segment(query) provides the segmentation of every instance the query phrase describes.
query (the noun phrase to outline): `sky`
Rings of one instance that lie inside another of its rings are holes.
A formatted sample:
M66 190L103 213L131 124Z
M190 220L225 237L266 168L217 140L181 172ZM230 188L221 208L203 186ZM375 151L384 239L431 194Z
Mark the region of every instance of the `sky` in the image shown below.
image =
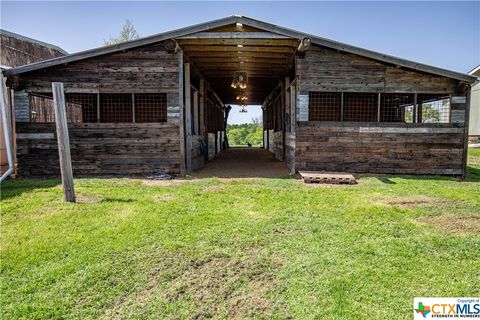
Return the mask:
M455 71L466 73L480 63L480 1L463 2L455 1L396 2L392 1L317 2L279 1L262 2L246 1L211 2L197 1L193 2L129 1L80 2L64 1L45 2L1 1L1 28L59 46L70 53L102 46L104 39L117 35L127 19L132 20L138 33L142 36L146 36L235 14L243 15L304 32L411 60ZM241 114L232 109L231 119L234 124L261 115L258 107L250 112Z

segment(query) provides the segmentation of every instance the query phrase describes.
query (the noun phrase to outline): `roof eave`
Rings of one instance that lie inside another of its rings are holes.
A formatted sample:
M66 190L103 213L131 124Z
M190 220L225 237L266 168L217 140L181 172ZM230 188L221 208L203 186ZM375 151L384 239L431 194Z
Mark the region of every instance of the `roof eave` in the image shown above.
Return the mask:
M419 63L365 49L339 42L275 25L243 16L235 15L211 21L154 35L120 44L88 50L64 56L10 69L3 72L7 75L17 75L28 72L57 65L99 56L146 45L218 27L234 23L241 23L275 33L299 39L307 36L311 38L312 43L338 50L366 57L375 60L419 71L451 78L469 83L475 83L476 77L469 75Z

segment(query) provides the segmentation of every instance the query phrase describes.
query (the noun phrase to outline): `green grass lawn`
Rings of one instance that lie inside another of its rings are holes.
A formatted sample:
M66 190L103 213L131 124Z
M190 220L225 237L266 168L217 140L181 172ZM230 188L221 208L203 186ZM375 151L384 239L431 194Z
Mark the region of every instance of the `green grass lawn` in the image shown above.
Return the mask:
M162 186L126 179L75 179L80 204L63 203L59 180L9 180L2 185L0 319L129 319L191 318L406 319L412 318L413 296L480 296L480 149L470 151L470 178L466 181L442 177L363 176L355 186L307 186L294 179L221 180L213 178Z

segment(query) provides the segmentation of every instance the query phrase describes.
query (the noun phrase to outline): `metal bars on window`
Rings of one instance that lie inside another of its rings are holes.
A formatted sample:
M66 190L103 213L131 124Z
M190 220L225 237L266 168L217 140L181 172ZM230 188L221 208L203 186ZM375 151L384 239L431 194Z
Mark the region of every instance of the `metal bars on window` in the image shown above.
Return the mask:
M65 96L66 101L67 121L70 123L96 122L96 114L97 94L77 94L67 93ZM31 122L40 123L55 123L55 118L53 98L50 93L44 93L42 94L30 94L29 98Z
M309 92L309 121L341 121L341 93L319 92Z
M376 122L378 117L378 93L344 93L343 119L344 121L363 122Z
M424 94L402 93L360 93L338 92L309 92L309 121L336 121L369 122L438 123L449 123L451 118L450 113L450 96L443 94Z
M414 117L413 113L414 107L414 94L388 93L385 94L381 94L380 103L380 122L406 122L410 123L414 122Z
M167 122L167 95L162 93L122 94L99 94L77 93L65 93L67 113L67 119L69 123L115 122ZM45 93L39 94L33 93L29 95L30 111L30 118L31 122L44 123L51 123L55 122L53 99L50 93Z
M417 99L418 121L422 123L450 123L450 97L447 95L423 94L418 94Z
M166 94L134 94L135 118L135 122L143 123L148 122L167 122L167 99Z

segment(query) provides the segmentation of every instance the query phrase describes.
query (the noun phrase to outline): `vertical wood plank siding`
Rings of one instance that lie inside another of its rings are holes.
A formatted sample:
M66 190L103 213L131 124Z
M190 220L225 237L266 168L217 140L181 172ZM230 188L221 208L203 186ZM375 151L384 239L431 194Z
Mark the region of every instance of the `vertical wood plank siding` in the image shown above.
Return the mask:
M172 173L180 173L180 153L179 128L177 124L161 123L105 124L87 123L89 124L69 124L69 132L72 163L74 176L98 176L107 175L122 176L151 174L155 168ZM60 176L59 160L55 130L55 124L25 123L17 123L17 148L18 172L20 176Z

